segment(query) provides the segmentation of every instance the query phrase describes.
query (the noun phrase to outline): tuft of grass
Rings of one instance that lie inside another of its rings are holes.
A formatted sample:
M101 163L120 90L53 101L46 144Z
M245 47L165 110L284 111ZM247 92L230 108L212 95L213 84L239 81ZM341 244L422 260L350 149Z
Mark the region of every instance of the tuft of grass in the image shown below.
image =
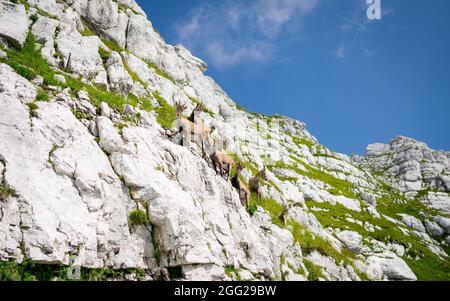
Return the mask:
M54 79L55 71L51 68L47 62L42 56L39 49L36 48L35 38L31 31L30 31L21 50L7 50L7 58L0 59L0 61L9 65L20 75L29 80L31 80L38 75L41 75L44 79L44 84L58 86L61 84Z
M295 166L291 164L288 164L282 161L279 161L274 164L267 167L272 170L275 168L287 169L291 170L297 174L302 175L309 178L320 181L332 187L328 190L331 194L336 195L342 195L352 199L359 199L359 196L356 195L353 190L354 190L353 184L345 180L339 179L327 173L312 167L304 162L293 155L289 157L295 162L305 167L306 171Z
M241 281L240 275L239 274L239 270L234 267L234 266L229 265L224 267L225 274L229 277L233 279L236 278L237 281Z
M114 41L103 38L102 37L102 41L110 50L120 53L125 50L115 42Z
M141 109L148 112L153 111L155 109L150 101L146 99L142 99L140 103L141 103Z
M138 82L147 89L148 85L131 69L126 61L127 60L123 60L123 63L124 67L134 82Z
M30 111L33 111L39 109L38 105L36 103L32 102L33 103L28 103L27 106L29 107Z
M308 271L308 280L311 281L318 281L320 277L321 278L325 278L323 274L323 270L322 267L317 266L307 259L303 259L303 262L305 266Z
M155 91L153 94L154 98L156 99L160 106L159 107L155 109L155 111L157 115L157 120L158 122L163 128L168 129L172 128L174 123L176 119L176 110L170 105L167 102L164 98L160 96L158 92Z
M4 184L0 184L0 199L4 200L11 196L13 196L15 193L15 191L11 188Z
M149 220L146 212L138 209L136 210L131 211L129 215L131 223L134 225L147 225L149 222Z
M44 90L40 88L38 88L37 91L36 101L49 101L49 97L48 93Z
M0 261L0 281L42 281L63 280L67 280L67 267L63 266L53 265L46 265L34 263L29 260L26 260L20 264L10 261Z
M103 63L107 63L106 62L109 58L111 53L108 51L100 47L99 46L98 52L103 62Z

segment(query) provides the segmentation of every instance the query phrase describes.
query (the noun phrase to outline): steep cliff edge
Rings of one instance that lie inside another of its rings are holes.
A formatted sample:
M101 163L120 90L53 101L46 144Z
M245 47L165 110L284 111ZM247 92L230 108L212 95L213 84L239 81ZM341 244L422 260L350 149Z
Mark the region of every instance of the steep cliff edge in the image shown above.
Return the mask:
M64 279L73 267L82 267L79 277L92 280L119 279L251 280L258 279L291 280L404 280L427 279L450 280L449 153L432 151L422 143L403 137L396 138L388 145L369 145L367 157L350 157L327 150L307 131L305 124L282 116L264 116L248 112L237 106L212 79L204 75L207 65L183 47L167 45L154 29L145 14L133 0L56 1L52 0L0 1L0 279ZM252 192L249 208L244 207L237 192L227 180L216 174L209 159L203 158L200 144L181 141L180 135L175 135L176 102L187 104L187 114L201 101L205 108L199 117L209 128L215 127L214 141L228 140L227 152L244 166L241 181L246 183L262 169L267 167L267 179L261 180L262 199Z

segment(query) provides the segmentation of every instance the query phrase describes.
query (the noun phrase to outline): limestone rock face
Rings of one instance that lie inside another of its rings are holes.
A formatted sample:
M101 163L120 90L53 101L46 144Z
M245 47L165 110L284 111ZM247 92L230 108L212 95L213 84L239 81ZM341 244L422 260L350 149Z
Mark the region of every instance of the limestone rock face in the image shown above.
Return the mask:
M417 280L417 278L411 270L406 263L397 256L391 253L387 253L379 255L370 257L369 256L368 261L371 270L370 274L373 275L382 274L390 280Z
M106 67L109 81L110 89L116 93L121 94L125 96L129 94L129 93L133 87L133 81L131 77L127 72L123 64L122 59L119 53L113 52L106 63Z
M1 1L0 4L0 37L4 38L15 45L22 46L26 39L28 31L29 21L25 8L22 4L15 4L11 2Z
M101 42L99 38L95 36L89 37L84 37L77 31L67 25L62 25L59 33L56 38L57 47L63 59L64 68L69 71L89 79L93 80L94 83L107 85L107 74L104 68L102 60L98 52L99 47Z
M449 180L447 175L450 167L450 153L442 151L434 151L428 148L426 144L410 138L399 136L386 145L384 144L377 144L369 145L367 149L367 164L377 170L385 170L386 174L394 177L397 185L405 191L419 191L427 188L443 190L450 193Z
M249 113L240 108L213 79L205 75L207 64L181 45L169 46L153 27L143 11L134 0L31 0L26 7L7 1L0 1L0 24L1 48L0 83L0 260L29 261L45 265L111 269L127 272L123 279L134 280L145 274L143 280L328 280L332 281L446 279L450 228L449 160L449 152L430 150L425 144L400 136L388 144L369 145L366 157L347 156L328 149L307 131L306 124L283 116L265 116ZM243 206L236 190L214 170L210 155L222 147L245 166L240 179L246 183L265 167L267 179L260 181L261 201L252 196L249 209ZM175 102L187 104L186 115L201 101L206 108L198 117L205 128L216 128L204 143L188 139L173 126ZM42 56L40 68L14 64L9 55L19 50L29 33L36 39L35 56Z
M355 253L359 253L361 249L362 245L362 236L356 232L350 231L344 231L340 232L336 235L339 240L343 242L346 247L350 250Z

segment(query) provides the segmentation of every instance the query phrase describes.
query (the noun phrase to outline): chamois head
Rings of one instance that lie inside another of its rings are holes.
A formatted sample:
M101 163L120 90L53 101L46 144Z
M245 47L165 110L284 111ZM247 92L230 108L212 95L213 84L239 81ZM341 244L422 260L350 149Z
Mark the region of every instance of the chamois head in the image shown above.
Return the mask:
M264 167L260 172L261 178L266 181L268 180L267 171L266 167L264 165Z
M240 162L238 162L236 166L236 175L239 175L244 168Z
M223 150L227 150L229 145L229 138L225 138L223 141Z
M203 103L201 101L199 104L198 102L195 108L194 107L194 112L199 113L203 112L205 111L205 107Z
M187 106L186 104L182 104L181 102L175 102L175 106L176 112L177 117L179 118L181 117L183 112L186 110Z

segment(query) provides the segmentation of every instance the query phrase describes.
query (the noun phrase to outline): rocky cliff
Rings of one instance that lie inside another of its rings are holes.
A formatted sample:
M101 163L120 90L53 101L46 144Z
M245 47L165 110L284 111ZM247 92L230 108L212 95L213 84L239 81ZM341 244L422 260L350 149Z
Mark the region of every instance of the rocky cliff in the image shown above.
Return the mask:
M155 30L142 9L132 0L22 0L0 1L0 279L65 279L71 272L86 280L124 279L153 280L183 279L188 280L450 280L450 153L430 150L425 144L403 137L396 138L389 145L369 145L366 157L351 157L333 152L322 145L306 130L305 124L282 116L265 116L248 112L233 102L214 80L204 75L207 65L182 46L169 46ZM268 176L260 182L261 199L252 191L249 207L244 206L237 191L226 179L215 172L209 156L223 140L228 141L226 152L245 167L239 181L245 184L266 166ZM177 130L176 103L187 104L186 115L200 103L205 106L196 122L217 130L208 135L209 144L187 141Z

